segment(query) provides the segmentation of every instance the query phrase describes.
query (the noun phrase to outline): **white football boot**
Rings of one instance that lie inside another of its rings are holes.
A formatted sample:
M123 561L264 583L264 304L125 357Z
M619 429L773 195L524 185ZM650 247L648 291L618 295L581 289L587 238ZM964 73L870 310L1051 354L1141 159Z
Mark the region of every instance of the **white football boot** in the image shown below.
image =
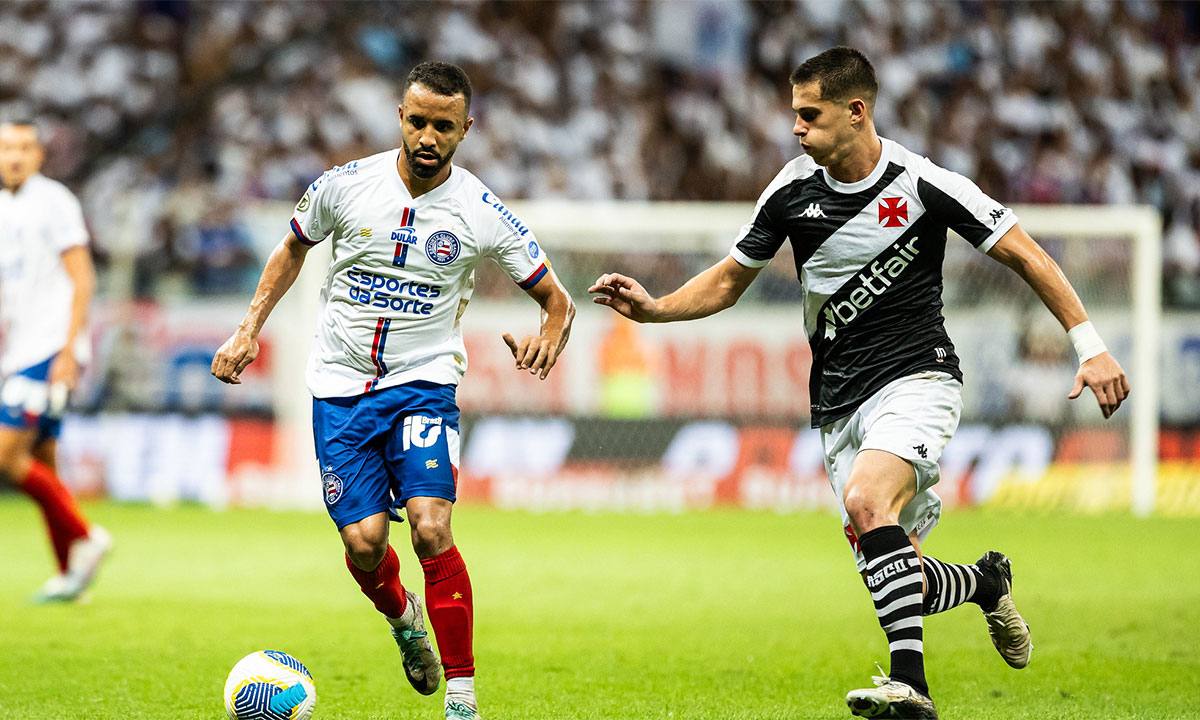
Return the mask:
M405 615L411 615L411 623L404 625L393 625L391 632L400 650L406 676L413 688L423 695L430 695L438 689L442 672L439 658L432 648L424 623L422 598L413 592L405 589L408 604Z
M994 551L989 551L982 556L976 564L981 570L997 573L1000 585L1000 597L994 609L990 612L984 612L992 642L1002 657L1011 667L1019 669L1026 667L1030 660L1033 647L1029 626L1016 609L1012 599L1012 579L1011 562L1004 554Z
M93 524L87 536L74 540L68 551L68 568L65 573L51 577L35 596L34 600L39 603L70 602L78 601L94 580L100 565L111 550L113 542L110 534L101 526Z
M846 701L853 715L862 717L875 718L936 719L938 715L933 700L906 683L886 677L874 676L873 680L876 687L851 691L846 697Z

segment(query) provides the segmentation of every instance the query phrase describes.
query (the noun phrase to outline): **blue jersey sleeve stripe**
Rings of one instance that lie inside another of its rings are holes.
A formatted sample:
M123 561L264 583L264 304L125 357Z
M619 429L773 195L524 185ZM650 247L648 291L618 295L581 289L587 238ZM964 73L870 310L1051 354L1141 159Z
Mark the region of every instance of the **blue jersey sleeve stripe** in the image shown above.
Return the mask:
M296 220L293 218L290 222L290 226L293 232L300 241L306 245L310 246L314 246L321 241L311 241L305 236Z
M518 284L521 289L528 290L535 286L545 275L547 273L548 269L544 263L543 263L525 280L519 283Z

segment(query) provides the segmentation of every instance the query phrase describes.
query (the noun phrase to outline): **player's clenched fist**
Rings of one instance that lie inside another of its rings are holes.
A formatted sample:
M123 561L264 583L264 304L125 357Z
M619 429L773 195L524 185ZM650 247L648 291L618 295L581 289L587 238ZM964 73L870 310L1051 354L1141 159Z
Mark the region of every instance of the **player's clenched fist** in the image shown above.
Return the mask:
M632 278L614 273L601 275L587 291L592 294L594 303L608 306L619 314L639 322L647 322L654 318L656 303L640 283Z
M223 382L234 384L241 384L240 373L258 356L259 346L256 337L240 331L233 334L215 353L210 373Z

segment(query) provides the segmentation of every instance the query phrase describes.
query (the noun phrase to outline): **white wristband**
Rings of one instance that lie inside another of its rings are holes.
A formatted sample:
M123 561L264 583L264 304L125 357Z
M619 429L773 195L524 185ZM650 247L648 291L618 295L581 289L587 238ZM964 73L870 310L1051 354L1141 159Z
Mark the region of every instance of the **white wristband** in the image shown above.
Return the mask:
M1090 321L1086 321L1071 328L1067 334L1074 346L1080 364L1107 351L1105 344Z

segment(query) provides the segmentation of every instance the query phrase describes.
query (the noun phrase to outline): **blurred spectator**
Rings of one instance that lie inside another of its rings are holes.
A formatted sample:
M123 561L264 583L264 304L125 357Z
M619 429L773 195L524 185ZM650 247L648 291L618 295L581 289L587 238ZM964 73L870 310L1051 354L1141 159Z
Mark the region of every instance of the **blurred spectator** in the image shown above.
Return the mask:
M795 64L835 43L853 43L874 59L883 88L876 115L881 133L976 179L985 191L1007 202L1151 203L1164 213L1166 291L1175 304L1200 304L1200 10L1195 3L1111 2L784 2L737 0L647 3L632 2L322 3L280 1L201 3L169 2L53 3L36 1L0 4L0 114L38 115L53 121L49 172L84 190L100 249L137 254L143 291L181 267L168 248L174 231L201 272L204 292L242 289L245 256L228 219L204 228L154 198L172 198L179 188L203 182L203 193L235 216L237 203L258 199L294 200L323 169L395 144L397 91L407 68L425 58L464 64L476 86L472 139L460 148L460 158L505 198L752 200L797 148L790 134L787 75ZM206 243L230 253L216 264L195 249ZM138 196L138 201L107 202L115 194Z

